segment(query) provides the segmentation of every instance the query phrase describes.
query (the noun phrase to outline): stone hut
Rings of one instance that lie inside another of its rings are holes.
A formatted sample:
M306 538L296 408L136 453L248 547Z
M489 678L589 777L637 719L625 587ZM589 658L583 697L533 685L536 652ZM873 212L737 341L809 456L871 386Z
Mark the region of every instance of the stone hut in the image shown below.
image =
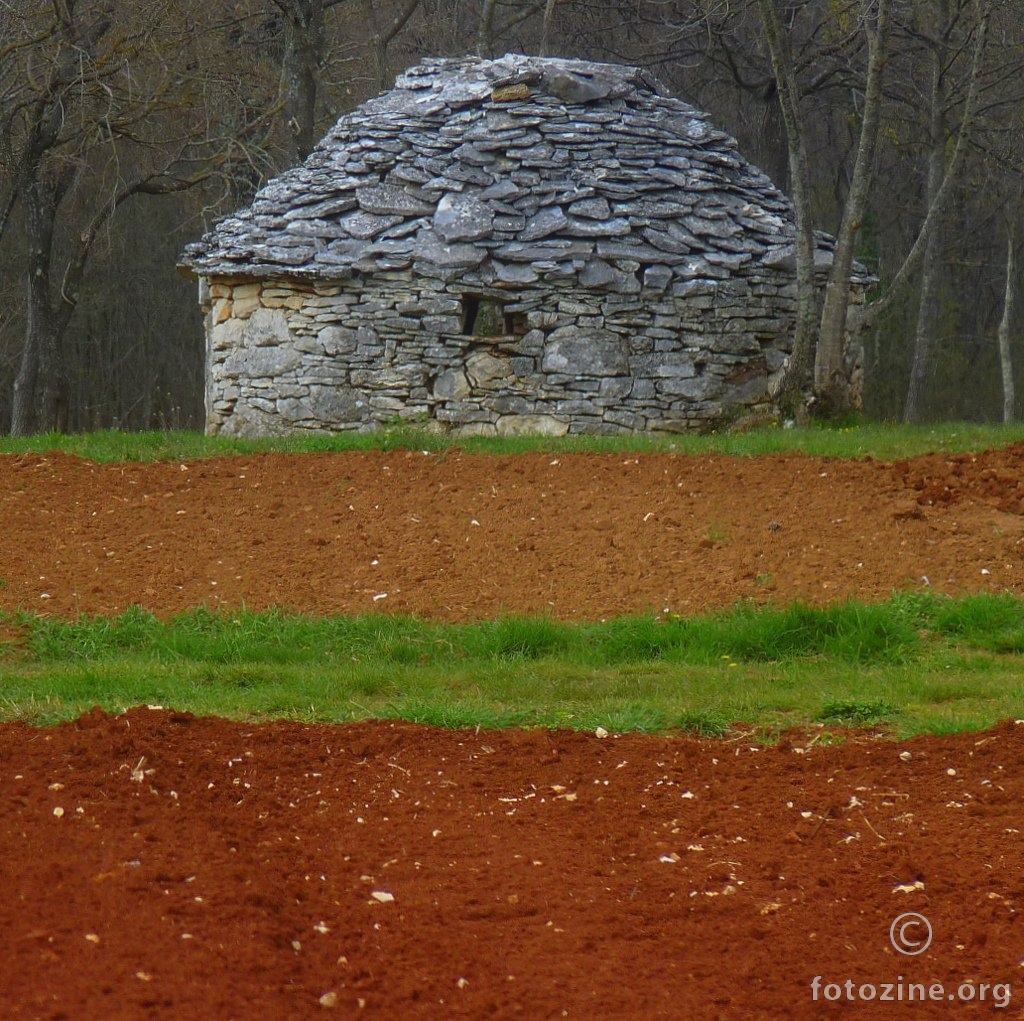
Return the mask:
M465 435L703 429L763 408L791 349L795 301L792 204L701 112L672 97L643 69L563 59L509 56L428 60L399 76L394 89L342 117L305 162L270 181L247 208L223 220L182 256L181 268L199 279L207 336L207 432L250 437L306 430L372 429L396 420L437 424ZM821 268L831 263L831 239L820 234L816 258ZM854 301L862 300L869 277L860 272L851 282Z

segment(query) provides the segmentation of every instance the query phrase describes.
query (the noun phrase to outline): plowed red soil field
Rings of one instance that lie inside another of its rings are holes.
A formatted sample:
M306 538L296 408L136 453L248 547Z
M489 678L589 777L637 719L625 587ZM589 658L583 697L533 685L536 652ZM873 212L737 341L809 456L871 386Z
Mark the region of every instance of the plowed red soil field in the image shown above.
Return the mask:
M765 749L736 734L722 741L557 731L457 732L390 723L326 726L199 719L169 710L138 708L117 716L95 712L56 729L0 726L0 1019L498 1018L673 1019L1024 1017L1024 728L1011 721L987 733L903 742L860 733L835 746L806 733ZM1024 583L1024 446L975 455L936 455L895 464L787 456L746 459L649 455L481 457L410 452L233 458L184 464L98 465L60 455L0 457L0 607L55 614L114 613L136 603L162 615L191 607L279 606L318 613L411 613L456 621L518 612L588 620L626 613L691 613L740 601L886 599L894 590L1019 591Z

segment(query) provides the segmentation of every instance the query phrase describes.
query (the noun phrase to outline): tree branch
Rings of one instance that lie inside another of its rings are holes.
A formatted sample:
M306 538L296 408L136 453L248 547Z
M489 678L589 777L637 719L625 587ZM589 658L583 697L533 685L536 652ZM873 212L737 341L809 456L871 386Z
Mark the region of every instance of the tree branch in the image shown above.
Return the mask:
M976 123L980 76L987 46L990 15L988 9L980 12L973 54L968 92L953 154L942 180L941 184L920 228L913 244L882 298L860 311L858 324L868 328L893 306L907 284L921 264L929 239L943 217L953 196L970 143L970 135Z

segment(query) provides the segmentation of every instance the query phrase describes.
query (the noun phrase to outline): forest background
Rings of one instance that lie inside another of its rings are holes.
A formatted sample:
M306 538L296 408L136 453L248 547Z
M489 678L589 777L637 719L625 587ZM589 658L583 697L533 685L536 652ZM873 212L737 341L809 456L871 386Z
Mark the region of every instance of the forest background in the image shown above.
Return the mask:
M1016 254L1024 222L1024 0L311 0L0 0L0 430L17 434L54 430L202 428L204 338L195 285L175 270L180 250L222 216L247 203L266 179L301 160L338 117L391 85L396 74L427 56L524 52L635 64L650 70L677 96L703 109L795 200L801 224L834 232L879 278L865 325L865 415L878 420L1011 420L1021 413L1014 372L1024 372L1020 318L1014 305L1021 269ZM806 321L807 370L823 388L827 382L828 299Z

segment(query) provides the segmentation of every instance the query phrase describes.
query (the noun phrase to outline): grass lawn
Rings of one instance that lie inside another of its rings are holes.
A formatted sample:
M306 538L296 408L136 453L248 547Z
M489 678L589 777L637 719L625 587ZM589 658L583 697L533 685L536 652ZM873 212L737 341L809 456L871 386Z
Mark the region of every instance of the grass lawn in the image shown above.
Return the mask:
M395 717L446 726L558 726L658 732L682 730L721 737L739 724L769 739L787 727L881 727L895 735L979 729L1020 713L1024 688L1019 659L1024 646L1024 602L1010 596L979 595L958 599L904 594L880 605L847 604L830 608L737 609L700 618L627 618L599 624L566 624L544 619L507 618L475 624L440 624L395 617L321 618L272 612L217 615L203 609L162 621L136 608L115 619L85 617L73 622L22 614L0 617L0 719L46 724L74 717L96 705L115 712L136 704L156 704L193 712L251 719L284 717L314 722Z
M895 459L936 451L956 452L1000 447L1024 440L1024 423L1002 424L949 423L917 426L870 423L840 427L814 425L802 428L766 428L737 433L683 434L654 433L607 436L525 437L455 439L447 435L401 424L374 432L356 432L276 438L256 441L204 436L193 432L128 433L104 431L78 435L46 434L23 438L0 437L0 455L59 450L96 461L122 461L185 460L266 451L306 453L353 450L392 449L429 450L460 449L471 453L512 454L539 451L556 453L581 452L673 452L693 454L719 453L748 456L797 451L820 456Z

